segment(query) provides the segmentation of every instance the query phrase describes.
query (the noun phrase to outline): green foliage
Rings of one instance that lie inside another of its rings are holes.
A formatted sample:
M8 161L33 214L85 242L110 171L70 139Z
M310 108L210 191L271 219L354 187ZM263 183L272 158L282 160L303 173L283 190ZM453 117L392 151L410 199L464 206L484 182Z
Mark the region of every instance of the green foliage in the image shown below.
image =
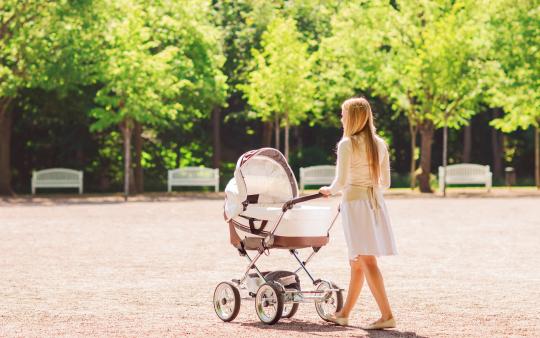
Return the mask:
M518 128L526 129L530 126L540 126L540 36L538 32L540 25L540 6L534 1L523 0L513 1L502 0L495 2L492 16L491 25L497 36L493 50L493 57L497 59L501 66L503 73L499 80L491 90L490 103L494 106L503 107L507 113L503 118L497 119L492 122L494 126L506 132L512 131Z
M162 148L160 154L161 157L164 162L167 169L173 169L179 166L177 164L178 162L178 155L174 150L166 148Z
M311 108L314 89L311 77L311 61L307 52L307 45L300 41L300 36L296 29L296 22L292 19L278 18L271 22L262 38L262 52L253 49L253 69L248 78L248 84L238 86L244 91L249 103L263 120L269 120L286 118L294 125L298 124L306 118L306 113Z
M188 165L210 165L213 151L210 118L213 108L222 106L222 184L232 176L236 158L243 152L261 146L262 121L280 119L282 124L295 124L290 162L293 167L335 162L334 146L339 137L339 113L341 101L357 94L367 95L375 111L377 127L389 144L396 184L408 184L400 172L408 171L408 158L418 159L418 148L410 155L408 123L413 126L429 119L439 127L446 117L452 128L469 123L473 114L481 114L473 121L474 139L473 161L491 164L491 140L480 135L491 131L487 125L492 113L483 104L504 109L505 116L491 123L506 132L539 124L540 13L536 1L408 0L387 1L237 0L204 1L172 0L120 0L111 2L100 0L17 0L2 0L0 15L0 124L3 109L10 105L14 113L12 155L14 180L18 190L25 191L32 169L63 165L84 170L89 191L110 191L119 188L123 177L123 157L117 125L126 119L143 123L142 165L148 189L163 190L167 169ZM519 176L528 174L532 164L532 133L516 131L505 137L504 153L506 162L515 166ZM449 160L453 163L461 159L460 131L450 130ZM434 136L433 165L440 159L440 134Z
M209 16L209 9L201 4L187 1L175 2L151 2L130 0L112 2L107 8L108 13L103 37L106 45L104 62L101 64L100 81L105 86L97 93L96 102L101 106L91 112L97 120L93 126L93 130L101 130L129 118L147 125L158 125L177 118L180 112L185 112L200 118L205 117L210 107L222 104L225 96L225 78L219 69L224 61L217 43L219 36L218 32L205 22Z
M174 118L182 106L178 103L169 101L178 95L181 87L187 85L184 81L179 81L173 74L173 61L177 58L178 49L172 46L168 46L160 50L156 50L159 44L146 24L149 13L142 5L129 1L122 1L112 4L110 10L113 14L108 23L108 31L104 32L107 48L105 52L106 58L103 63L99 81L105 85L96 95L96 102L102 107L94 109L91 113L97 120L92 126L92 130L102 130L110 126L115 125L128 118L147 124L156 124L161 122L163 118Z
M157 1L123 0L106 4L101 37L104 42L103 60L98 64L99 72L98 80L103 87L97 92L95 102L99 105L89 112L96 120L90 128L95 132L117 125L121 128L124 138L124 151L126 155L124 171L126 197L128 192L128 180L131 164L129 158L131 133L137 122L144 128L166 128L175 122L181 121L184 125L182 129L190 131L195 123L208 116L211 109L224 103L226 88L225 77L220 69L224 61L219 46L220 36L214 28L206 22L211 16L209 9L205 3L186 1ZM141 153L141 166L149 170L153 167L147 161L152 158L149 153ZM164 151L166 164L171 164L171 151ZM180 154L180 161L173 157L174 162L181 165L188 154Z
M365 91L374 84L378 76L378 70L383 66L382 58L376 54L383 42L383 34L386 30L387 21L381 19L389 15L389 7L379 2L353 2L343 5L337 14L332 20L332 34L322 40L321 46L316 55L317 62L314 71L318 74L317 89L317 107L323 124L339 125L339 114L328 115L324 113L335 107L339 107L344 100L355 95L357 90Z
M92 28L95 24L93 17L96 11L92 1L63 1L29 0L25 1L11 0L3 0L0 12L0 99L16 97L22 88L38 88L51 89L60 88L66 90L74 86L92 82L92 75L95 70L90 60L94 59L99 52L100 46L94 38Z
M487 18L476 1L397 1L395 7L384 1L372 1L364 3L353 3L343 8L333 22L334 36L324 40L319 56L321 67L321 100L325 106L333 105L354 94L354 88L364 91L369 90L374 94L387 99L395 110L406 113L413 124L428 119L440 126L446 118L450 126L456 127L467 123L488 84L488 80L494 65L485 61L490 45L490 36L485 29Z

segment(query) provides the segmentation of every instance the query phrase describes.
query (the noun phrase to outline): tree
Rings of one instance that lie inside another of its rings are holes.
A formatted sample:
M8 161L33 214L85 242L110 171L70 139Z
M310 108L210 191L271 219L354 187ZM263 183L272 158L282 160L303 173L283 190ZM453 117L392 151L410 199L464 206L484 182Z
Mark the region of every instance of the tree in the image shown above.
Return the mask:
M307 51L307 45L301 41L296 26L296 22L292 19L276 18L268 27L262 38L262 52L252 50L254 60L253 69L248 76L248 83L240 86L251 105L263 121L275 121L276 146L279 150L280 131L281 125L285 126L285 141L284 152L287 159L289 155L289 126L299 124L306 116L312 105L312 99L314 92L311 76L311 61Z
M141 5L130 1L115 2L116 7L111 8L112 17L109 22L109 30L105 36L107 44L100 80L103 84L103 88L98 91L95 99L101 108L92 109L91 115L97 119L92 126L92 130L102 130L116 124L122 133L124 148L124 186L125 200L129 194L129 187L131 167L131 143L132 133L136 122L147 124L154 124L161 123L164 118L173 118L182 107L179 103L172 101L178 94L181 86L186 84L181 82L174 76L173 65L178 49L170 46L154 53L154 48L158 45L153 38L151 30L145 26L146 12Z
M246 76L249 72L249 68L252 61L251 49L260 49L261 36L276 13L278 4L271 2L252 0L222 0L213 2L214 12L214 20L223 33L223 51L225 59L222 69L227 79L227 99L226 110L214 109L212 117L213 126L214 154L214 167L221 161L221 135L220 131L222 123L234 116L240 120L252 120L252 114L244 114L247 106L238 84L246 83ZM271 122L263 123L262 144L270 147L273 127Z
M86 34L94 28L93 16L100 6L90 6L89 2L83 1L72 2L64 1L42 1L30 0L24 1L4 0L0 13L0 194L11 194L11 152L11 128L13 109L12 103L23 88L37 88L66 90L78 84L92 81L90 60L99 57L99 46L95 43L92 34Z
M494 84L491 93L490 103L495 107L503 107L506 113L503 117L492 120L492 125L504 132L510 132L519 128L526 129L533 126L535 135L535 180L537 188L540 189L540 49L540 36L537 32L540 28L540 7L533 1L511 1L504 0L497 2L494 6L491 25L493 29L497 34L494 51L494 56L499 62L504 73Z
M126 200L130 192L131 154L131 140L135 127L139 136L145 126L161 126L172 120L179 118L181 112L188 111L191 116L185 118L208 116L201 109L209 110L212 106L222 104L224 97L224 78L218 67L221 66L215 33L204 24L204 15L209 14L206 7L186 2L165 4L157 3L150 5L142 1L123 0L113 3L110 9L109 30L104 35L107 45L100 80L104 86L96 94L96 101L101 107L93 110L92 114L97 120L92 126L92 130L103 130L111 126L118 126L122 133L124 148L124 191ZM136 160L141 161L141 145L137 144Z
M383 1L373 1L368 3L354 4L344 7L334 22L334 36L326 40L322 62L330 63L321 79L328 81L331 85L342 83L350 87L368 90L392 103L394 109L405 114L409 121L411 140L411 179L415 171L415 144L417 130L421 134L420 169L419 182L421 192L430 192L431 148L435 129L446 125L455 128L467 123L479 99L479 95L486 84L481 80L489 74L490 64L484 61L489 42L482 24L487 20L474 1L442 1L438 2L396 1L394 6ZM350 90L343 85L329 92L334 97L349 95Z
M209 5L203 2L181 1L176 1L163 6L156 6L152 26L155 31L161 46L175 46L180 49L177 65L181 64L185 66L175 68L175 74L180 79L189 81L190 85L182 87L178 99L182 104L184 108L176 118L176 123L172 127L180 126L182 131L188 131L187 126L204 123L207 119L211 120L209 126L212 131L212 142L211 153L214 167L220 167L221 155L221 145L220 128L222 109L226 104L226 99L229 88L227 77L223 72L225 60L223 45L224 33L216 27L215 19L216 14ZM164 17L169 20L160 20Z
M221 0L214 2L217 23L224 33L224 51L226 58L223 70L228 79L229 91L227 101L227 109L222 112L228 121L235 120L259 120L259 116L250 111L239 85L247 83L249 74L253 63L251 49L262 50L261 43L262 35L273 20L279 16L295 19L298 32L301 41L307 44L309 54L318 49L322 37L329 35L331 30L331 17L337 12L337 8L343 4L342 0L313 1L309 0L291 1L282 0L274 1L246 0ZM262 120L261 142L263 146L271 146L274 121L266 121ZM314 109L311 113L317 113ZM246 125L242 125L243 130Z

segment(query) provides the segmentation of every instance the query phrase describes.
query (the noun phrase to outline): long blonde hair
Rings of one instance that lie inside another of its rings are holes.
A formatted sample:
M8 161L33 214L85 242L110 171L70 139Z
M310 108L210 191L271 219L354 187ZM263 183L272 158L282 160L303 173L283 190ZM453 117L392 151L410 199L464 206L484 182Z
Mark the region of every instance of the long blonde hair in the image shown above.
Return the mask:
M355 136L365 135L368 161L372 178L375 186L379 180L380 176L379 155L377 141L377 136L372 111L369 102L364 98L352 98L345 101L342 105L342 109L344 113L343 122L344 131L342 136L350 138L354 152L359 150L360 146L358 140Z

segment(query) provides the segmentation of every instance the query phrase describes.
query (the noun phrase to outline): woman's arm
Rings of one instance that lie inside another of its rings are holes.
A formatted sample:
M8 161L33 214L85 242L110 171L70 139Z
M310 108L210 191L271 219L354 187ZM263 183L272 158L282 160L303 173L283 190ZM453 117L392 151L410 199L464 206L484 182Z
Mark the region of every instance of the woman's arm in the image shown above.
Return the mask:
M390 188L391 182L390 168L389 157L389 153L387 148L385 144L383 144L383 154L380 168L380 172L381 178L380 176L381 188L386 189Z
M332 194L335 194L341 190L346 186L347 182L351 158L351 152L352 152L350 140L345 138L344 140L340 141L338 145L336 171L336 175L332 183L329 188L329 192Z

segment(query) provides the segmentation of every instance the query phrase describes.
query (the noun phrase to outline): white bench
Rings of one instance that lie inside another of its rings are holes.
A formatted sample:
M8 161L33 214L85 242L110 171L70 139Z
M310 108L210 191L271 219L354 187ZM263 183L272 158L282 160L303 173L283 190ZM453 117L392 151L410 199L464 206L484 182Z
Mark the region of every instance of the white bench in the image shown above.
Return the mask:
M37 188L76 188L79 190L79 194L83 194L83 172L75 170L62 168L53 168L37 171L33 171L31 182L31 188L32 194L35 194Z
M492 185L492 175L489 165L483 165L464 163L462 164L447 165L447 170L446 179L444 182L444 167L440 166L439 169L439 190L442 192L445 186L449 184L484 184L490 192Z
M305 185L324 185L331 184L335 176L336 166L332 165L319 165L315 166L305 167L300 168L300 187L302 193Z
M219 190L219 169L206 168L202 167L184 167L179 169L169 170L168 173L168 192L171 192L173 186L214 186L217 193Z

